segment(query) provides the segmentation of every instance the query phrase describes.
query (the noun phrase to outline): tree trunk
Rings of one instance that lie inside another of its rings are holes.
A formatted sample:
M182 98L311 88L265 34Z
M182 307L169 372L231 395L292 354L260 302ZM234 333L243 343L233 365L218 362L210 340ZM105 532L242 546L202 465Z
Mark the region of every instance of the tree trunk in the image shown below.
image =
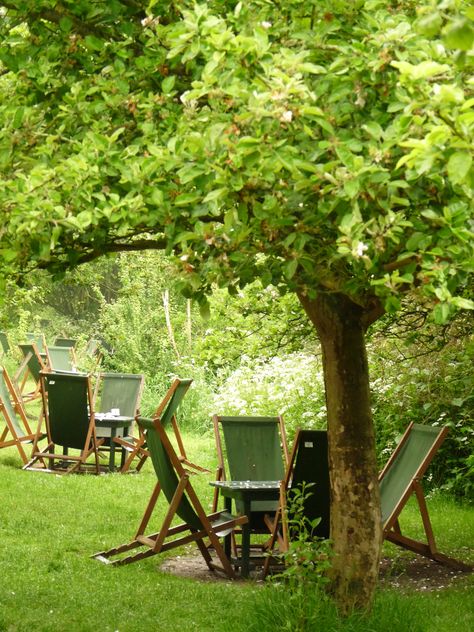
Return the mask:
M331 495L331 536L334 554L331 573L331 588L341 614L347 614L353 609L365 609L371 606L377 582L382 538L381 518L374 432L370 404L368 367L365 343L365 331L369 313L342 294L320 294L314 299L299 295L301 303L317 331L322 347L327 409Z

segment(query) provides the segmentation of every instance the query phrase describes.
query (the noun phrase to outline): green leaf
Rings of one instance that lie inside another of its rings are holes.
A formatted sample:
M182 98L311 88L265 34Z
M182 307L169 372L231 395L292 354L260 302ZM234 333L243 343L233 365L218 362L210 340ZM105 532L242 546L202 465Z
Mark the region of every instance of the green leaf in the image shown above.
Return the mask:
M224 198L228 193L228 189L226 188L218 188L211 191L207 194L203 200L203 203L214 201Z
M424 233L419 232L415 232L410 236L405 245L406 249L410 251L425 250L430 244L432 240L431 235Z
M173 240L173 245L178 243L187 241L195 239L197 235L193 232L189 231L184 231L182 232L177 234L175 238Z
M439 32L441 28L443 21L441 15L437 12L433 12L421 18L418 23L418 27L420 31L427 37L435 37Z
M324 117L324 113L322 109L318 107L314 106L303 106L300 110L300 114L303 115L310 117Z
M353 179L344 181L344 190L349 197L352 198L356 197L360 190L360 184L359 180L357 178Z
M316 121L320 127L321 127L330 134L334 136L335 132L334 127L327 121L323 118L316 118Z
M163 80L161 84L162 92L165 94L170 94L172 91L174 87L176 79L176 75L172 75L167 77Z
M460 309L474 310L474 301L463 297L460 297L456 296L451 299L451 303Z
M201 317L206 321L210 319L211 313L210 307L209 303L207 299L200 299L199 302L199 309Z
M12 127L15 129L19 129L21 127L24 117L25 109L24 107L20 107L16 109L13 119L12 123Z
M437 75L450 71L450 66L446 64L442 64L432 61L426 61L419 63L421 64L413 65L404 61L392 61L391 65L398 69L401 74L409 77L415 80L430 78Z
M448 48L465 51L470 51L474 44L474 29L470 23L465 19L459 19L444 32L443 40Z
M446 303L441 303L436 305L433 311L433 317L436 324L443 324L449 319L450 313L450 306Z
M352 169L354 164L354 158L353 154L349 151L345 145L336 145L336 153L341 161L348 169Z
M72 20L68 17L62 17L59 22L60 29L64 32L67 33L71 31L73 24Z
M174 201L174 205L179 207L183 206L187 206L194 203L199 201L201 197L198 193L186 193L177 196Z
M88 49L91 50L100 51L104 48L105 42L101 39L93 35L87 35L84 39L85 44Z
M285 275L288 280L294 277L295 274L298 266L298 261L296 258L290 260L285 263L284 267L285 271Z
M376 140L383 138L384 133L382 128L378 122L374 121L370 121L363 125L362 124L362 128L371 136Z
M397 296L391 295L390 295L385 299L384 303L384 307L386 312L389 313L394 313L398 311L400 309L401 305L400 300Z
M458 151L451 155L448 161L447 168L449 178L453 184L461 184L466 178L472 164L472 154L467 151Z
M326 74L327 72L326 68L322 66L311 63L304 63L298 65L298 70L308 73L313 74Z

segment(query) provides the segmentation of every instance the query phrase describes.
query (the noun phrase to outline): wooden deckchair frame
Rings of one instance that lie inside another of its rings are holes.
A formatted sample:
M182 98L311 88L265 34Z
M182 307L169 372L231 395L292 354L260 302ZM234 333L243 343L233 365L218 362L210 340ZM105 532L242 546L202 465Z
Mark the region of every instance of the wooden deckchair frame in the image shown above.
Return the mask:
M176 477L173 489L164 490L159 479L156 483L137 531L131 542L94 554L92 557L106 564L121 565L132 563L191 542L195 542L209 569L223 572L230 578L235 578L235 572L218 538L237 526L247 522L247 516L234 517L220 510L207 515L193 488L190 478L190 474L183 466L182 458L176 452L158 416L152 420L139 418L138 422L144 432L155 432L167 456L168 462ZM169 506L159 531L148 535L144 535L162 490L167 497ZM181 503L188 502L187 509L194 513L193 524L185 522L176 526L170 526L177 515L179 516ZM213 562L208 546L203 541L207 537L218 558L220 565ZM122 557L115 557L141 547L141 551ZM161 476L159 466L155 466L157 478ZM153 442L149 447L153 451Z
M43 359L36 343L32 341L30 342L18 345L20 348L24 356L22 361L14 377L15 384L18 386L18 391L25 403L35 400L41 396L40 385L40 379L36 380L30 367L30 362L37 362L39 370L39 372L47 370L47 365ZM23 393L29 376L31 374L35 382L35 386L34 390L28 393ZM30 350L25 353L25 348L30 346Z
M41 391L43 403L43 408L46 424L48 445L41 451L36 450L36 440L30 461L23 468L24 470L63 474L83 472L91 472L95 474L100 474L99 457L98 449L104 440L97 440L95 428L95 415L93 407L92 392L89 375L72 374L68 376L63 373L56 373L49 371L43 371L40 376ZM52 435L48 402L48 392L46 385L46 379L86 379L86 393L89 422L83 445L78 456L67 453L70 446L65 445L61 453L54 451L57 443ZM94 464L85 464L90 455L94 455Z
M460 561L442 554L438 551L425 497L421 483L422 478L436 453L445 439L450 428L446 427L435 428L438 431L430 448L406 487L394 509L386 518L383 525L383 537L392 543L438 562L459 570L471 570L470 566ZM402 534L399 521L399 517L403 509L412 495L416 498L420 513L427 542L420 541ZM411 421L402 438L379 475L379 483L383 480L409 440L412 432L420 425Z
M142 431L139 426L139 437L135 439L133 445L129 443L126 447L131 449L130 453L122 468L122 472L127 472L136 455L140 459L135 471L139 471L143 466L146 460L150 455L146 445L146 439ZM179 458L182 464L196 472L209 472L209 470L189 460L187 454L181 435L175 414L173 414L170 420L179 450ZM167 408L180 385L189 380L184 380L176 378L153 414L154 419L162 419L166 414ZM193 381L189 381L188 388Z
M7 371L5 368L0 368L1 378L4 382L6 389L5 397L9 397L9 402L5 402L3 397L0 393L0 411L4 417L6 425L0 436L0 448L12 446L16 446L24 464L28 463L29 458L26 454L23 444L27 443L35 445L46 435L31 430L23 404ZM14 417L15 415L19 416L20 422ZM6 438L11 435L11 439Z

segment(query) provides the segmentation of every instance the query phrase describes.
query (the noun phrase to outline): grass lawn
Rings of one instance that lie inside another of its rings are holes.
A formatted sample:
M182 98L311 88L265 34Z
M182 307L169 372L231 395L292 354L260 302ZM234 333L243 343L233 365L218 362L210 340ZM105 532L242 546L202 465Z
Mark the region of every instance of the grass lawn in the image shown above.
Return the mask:
M387 630L466 631L474 629L474 606L473 575L459 578L451 586L434 590L380 587L373 616L362 621L356 617L342 624L330 608L320 614L321 627L305 622L305 615L291 626L293 602L285 591L250 580L234 582L227 580L205 582L160 571L165 554L124 567L108 567L89 557L93 553L128 541L134 535L155 481L152 465L149 461L139 475L61 476L23 471L16 450L10 448L0 450L0 630L11 632L115 631L124 632L199 630L208 632L260 630ZM440 551L474 563L474 549L466 548L474 542L474 510L438 496L428 502ZM215 461L213 439L210 435L184 436L191 459L211 469L211 473L193 477L193 483L206 508L211 506L212 490L207 481L214 479ZM393 557L393 573L403 573L403 565L411 556L387 544L384 552ZM415 534L418 522L414 504L407 508L404 522ZM174 550L168 554L174 557L187 552ZM304 608L320 608L315 604L303 603Z

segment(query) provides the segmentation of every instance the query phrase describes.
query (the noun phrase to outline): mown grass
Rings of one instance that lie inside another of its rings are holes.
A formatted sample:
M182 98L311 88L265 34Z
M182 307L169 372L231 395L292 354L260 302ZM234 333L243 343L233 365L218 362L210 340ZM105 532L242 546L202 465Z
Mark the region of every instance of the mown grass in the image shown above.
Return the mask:
M0 630L11 632L115 631L126 632L197 630L213 632L259 630L338 630L445 631L474 629L473 576L457 580L454 586L437 591L414 593L384 589L379 590L373 613L367 619L357 615L342 623L332 606L317 591L305 596L304 608L308 612L297 622L292 614L296 599L286 591L254 582L229 581L205 582L176 576L159 570L167 554L118 568L103 565L90 557L93 553L128 541L134 534L156 479L149 461L139 475L73 476L63 477L41 473L23 472L15 449L0 450ZM440 550L473 562L473 550L467 548L474 540L473 511L438 495L428 502ZM213 439L209 433L184 437L191 459L210 468L212 473L193 477L193 483L206 508L210 509L213 492L208 482L214 478L215 461ZM403 521L412 532L418 531L418 520L414 506L410 505ZM391 545L386 545L386 552L402 563L404 554ZM157 516L156 529L164 508L162 504ZM184 552L173 550L168 556Z

